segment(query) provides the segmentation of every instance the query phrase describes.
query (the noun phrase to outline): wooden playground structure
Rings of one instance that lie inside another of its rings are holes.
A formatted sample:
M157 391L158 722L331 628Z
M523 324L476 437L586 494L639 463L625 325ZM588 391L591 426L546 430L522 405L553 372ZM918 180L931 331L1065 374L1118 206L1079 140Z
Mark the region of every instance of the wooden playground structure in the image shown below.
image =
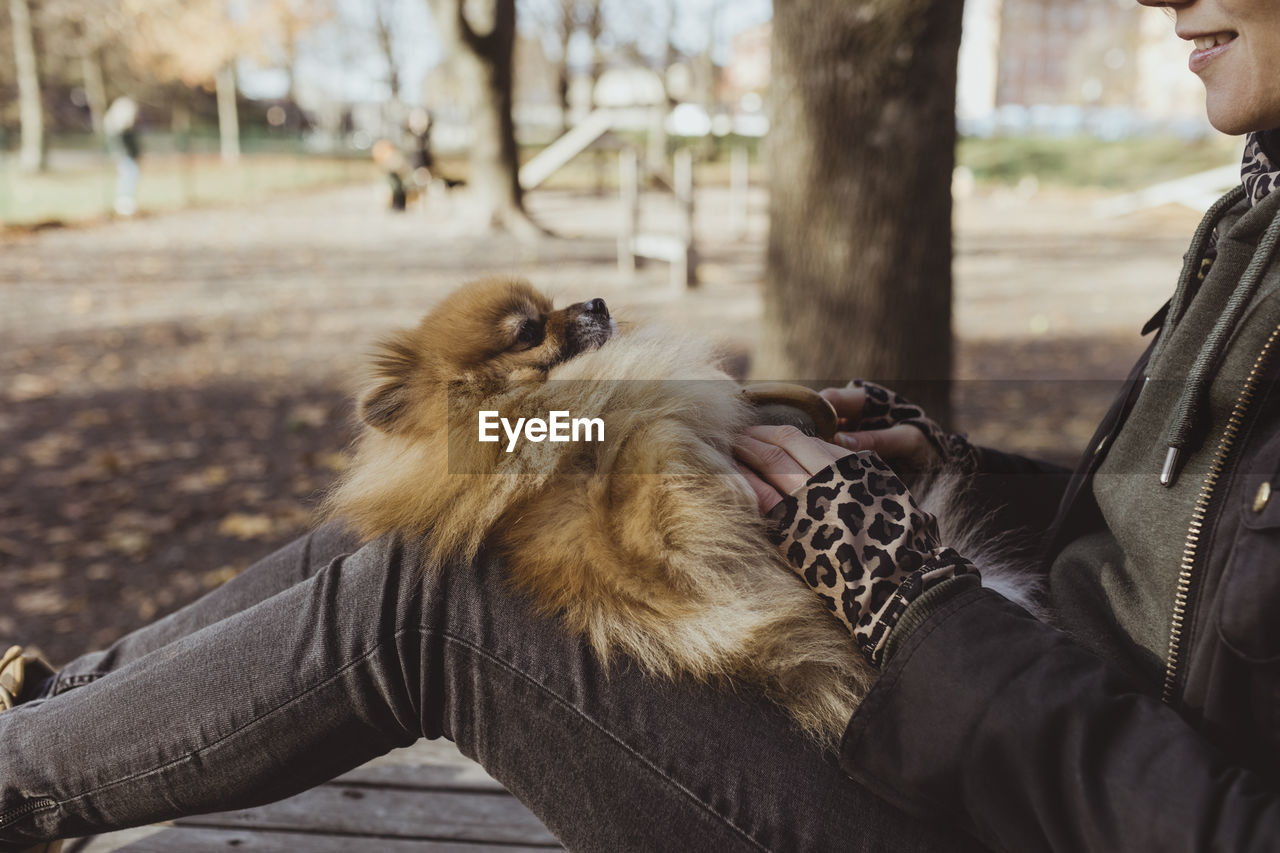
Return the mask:
M670 263L670 280L673 291L682 291L697 285L697 255L694 225L694 160L692 150L685 146L675 151L671 165L640 156L639 146L618 138L614 133L615 119L611 109L597 109L521 167L518 180L525 191L534 189L580 154L608 138L618 154L619 193L623 211L622 225L618 235L618 268L625 274L634 274L638 263L646 258ZM733 149L731 164L731 220L736 231L745 231L747 200L749 189L749 165L746 148ZM674 197L679 212L675 228L663 231L649 229L642 223L642 204L645 187L653 187Z

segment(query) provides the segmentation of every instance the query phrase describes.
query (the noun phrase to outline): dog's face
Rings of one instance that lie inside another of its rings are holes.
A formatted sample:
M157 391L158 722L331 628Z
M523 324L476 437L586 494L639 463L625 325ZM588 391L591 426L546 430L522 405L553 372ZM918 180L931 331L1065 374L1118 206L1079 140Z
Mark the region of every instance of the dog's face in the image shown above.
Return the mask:
M549 298L522 280L490 280L467 285L442 300L416 328L382 342L375 359L375 387L361 400L360 413L365 423L388 432L412 426L421 417L414 404L433 398L444 388L461 384L482 395L496 393L514 382L544 380L553 367L607 342L617 330L603 299L594 299L555 311Z

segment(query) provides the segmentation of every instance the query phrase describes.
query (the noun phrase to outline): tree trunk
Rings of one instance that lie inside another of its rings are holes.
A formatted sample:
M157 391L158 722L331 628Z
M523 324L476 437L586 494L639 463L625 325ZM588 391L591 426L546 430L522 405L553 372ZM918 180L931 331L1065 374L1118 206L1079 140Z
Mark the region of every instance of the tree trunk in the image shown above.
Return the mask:
M560 56L556 66L556 92L560 114L561 136L571 130L571 107L570 103L571 75L569 56L571 40L576 28L575 10L577 0L561 0L557 34L559 38Z
M584 23L584 30L591 46L591 58L589 73L588 112L593 112L596 108L596 88L604 68L604 50L601 44L604 27L603 0L589 0ZM593 152L594 192L596 196L606 195L606 176L614 160L605 149L598 149Z
M543 232L526 214L518 178L518 155L512 113L513 89L513 54L516 31L515 0L478 0L474 3L461 0L431 0L446 50L452 55L460 76L469 93L474 138L470 154L469 189L480 223L490 229L508 231L521 238L531 238Z
M237 105L237 85L234 64L229 63L217 73L215 80L216 84L216 97L220 137L221 161L226 164L233 164L239 161L241 152Z
M669 87L670 73L678 58L674 40L677 30L678 0L666 0L665 6L666 16L666 26L664 50L664 56L660 73L663 84L665 99L661 104L653 106L649 119L646 146L646 170L651 175L669 176L670 172L667 163L668 136L666 129L666 118L679 101L671 92Z
M395 48L394 25L394 8L380 2L375 4L374 14L375 36L383 59L387 67L387 82L390 98L393 105L393 112L400 113L401 89L399 70Z
M569 68L566 61L561 60L556 69L556 90L557 102L560 114L560 135L568 133L572 126L571 115L570 92L571 85Z
M696 91L707 116L714 121L720 108L717 100L719 71L714 57L717 31L724 7L723 0L713 0L706 10L708 36L706 45L700 55L694 60ZM716 159L719 147L714 133L709 133L700 140L696 149L700 159L709 160Z
M963 4L957 0L775 0L772 59L773 120L768 141L771 185L770 218L764 305L765 327L756 375L826 382L860 376L888 384L922 405L939 421L948 421L952 361L951 304L951 177L954 166L956 68Z
M40 81L38 70L34 31L28 0L8 0L13 32L15 68L19 93L21 144L19 163L21 170L29 172L45 170L47 152Z
M589 75L591 86L589 97L591 110L595 108L595 88L604 69L604 49L601 44L604 28L603 0L590 0L585 23L585 30L591 46L592 55Z

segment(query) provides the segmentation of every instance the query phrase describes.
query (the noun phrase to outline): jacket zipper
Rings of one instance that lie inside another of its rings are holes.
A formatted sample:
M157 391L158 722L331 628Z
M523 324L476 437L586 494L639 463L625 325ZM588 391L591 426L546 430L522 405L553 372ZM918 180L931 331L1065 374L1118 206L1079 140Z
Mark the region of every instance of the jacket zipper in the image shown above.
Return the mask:
M1233 448L1246 414L1256 392L1262 371L1280 334L1280 325L1276 325L1256 359L1235 402L1227 424L1219 441L1213 461L1200 490L1185 541L1172 616L1162 696L1164 702L1172 704L1176 697L1180 672L1183 631L1190 604L1190 595L1199 542L1208 508L1222 471Z
M7 827L32 813L57 806L57 802L52 799L45 798L27 802L21 806L0 814L0 829Z

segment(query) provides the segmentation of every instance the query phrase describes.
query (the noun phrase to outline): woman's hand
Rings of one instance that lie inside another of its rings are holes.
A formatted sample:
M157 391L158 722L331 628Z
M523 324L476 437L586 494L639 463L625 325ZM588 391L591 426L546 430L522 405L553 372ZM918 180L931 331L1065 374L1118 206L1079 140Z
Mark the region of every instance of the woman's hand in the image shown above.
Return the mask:
M834 406L844 428L835 437L838 444L850 450L872 451L887 461L900 464L912 470L923 470L943 464L976 468L976 451L962 435L947 432L925 414L924 410L891 390L869 382L854 380L842 388L828 388L818 392Z
M869 416L864 424L863 412L867 405L867 386L855 381L844 387L824 389L818 393L831 403L841 421L841 429L835 436L836 443L849 450L874 452L889 462L903 462L915 468L925 468L940 462L938 454L926 439L922 430L908 423L895 423Z
M769 425L752 427L737 438L734 448L739 470L754 490L762 514L768 514L787 495L803 487L810 478L840 458L853 452L807 435L792 426Z
M775 538L788 562L850 632L866 656L876 665L881 664L888 636L909 603L927 589L959 575L977 574L976 569L956 552L941 545L935 519L919 508L903 483L875 453L849 451L805 435L792 427L751 427L734 443L740 469L754 489L762 511L776 524Z

